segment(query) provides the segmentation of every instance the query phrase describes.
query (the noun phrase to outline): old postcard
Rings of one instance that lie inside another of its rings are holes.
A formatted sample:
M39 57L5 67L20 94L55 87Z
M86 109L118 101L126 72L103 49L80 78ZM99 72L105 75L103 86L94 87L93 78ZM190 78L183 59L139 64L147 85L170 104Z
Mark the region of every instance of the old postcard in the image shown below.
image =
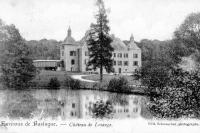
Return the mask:
M176 132L198 132L200 127L200 39L200 0L194 0L83 0L0 0L0 133L77 133L81 132L92 133L133 133L137 132L148 133L163 132L161 133Z

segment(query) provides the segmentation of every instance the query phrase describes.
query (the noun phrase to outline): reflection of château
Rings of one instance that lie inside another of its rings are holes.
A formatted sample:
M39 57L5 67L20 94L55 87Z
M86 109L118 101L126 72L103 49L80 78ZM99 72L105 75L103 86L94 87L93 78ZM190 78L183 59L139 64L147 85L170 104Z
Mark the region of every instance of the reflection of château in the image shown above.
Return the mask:
M113 107L113 118L131 118L139 116L141 111L141 105L140 101L141 101L140 97L135 96L131 95L121 95L113 93L112 94L108 92L103 92L99 93L98 91L87 91L81 90L77 91L67 90L62 89L57 91L41 90L37 90L34 96L38 101L38 109L44 114L39 114L41 118L45 116L61 116L62 119L73 118L92 118L92 113L91 109L94 103L101 100L105 101L109 100L112 101ZM40 94L45 94L45 96L44 96ZM120 101L118 100L122 100L124 103ZM42 92L40 91L46 91L44 92L40 93Z
M87 34L88 34L87 32L85 36L81 41L77 42L72 36L72 35L70 27L69 26L67 38L66 37L61 45L61 61L63 62L63 66L66 71L75 71L84 72L88 71L87 64L87 63L89 59L89 54L86 42ZM141 67L141 49L135 44L133 35L132 37L131 35L130 41L126 44L118 38L114 37L114 35L112 35L113 42L111 44L114 49L113 56L114 72L119 73L131 73L133 72L140 67Z

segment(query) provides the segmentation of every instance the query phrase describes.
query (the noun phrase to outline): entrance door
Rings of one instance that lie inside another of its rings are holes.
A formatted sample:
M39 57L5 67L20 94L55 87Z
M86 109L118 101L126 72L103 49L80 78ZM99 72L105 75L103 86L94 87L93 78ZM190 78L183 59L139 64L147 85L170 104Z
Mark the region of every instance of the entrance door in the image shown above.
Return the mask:
M121 68L119 68L119 73L121 73Z

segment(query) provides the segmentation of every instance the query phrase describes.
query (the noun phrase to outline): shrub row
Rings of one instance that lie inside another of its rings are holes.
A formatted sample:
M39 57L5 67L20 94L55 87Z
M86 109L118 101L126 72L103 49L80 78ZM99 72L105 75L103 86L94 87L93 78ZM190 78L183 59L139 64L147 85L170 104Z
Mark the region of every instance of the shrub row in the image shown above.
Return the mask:
M78 80L76 80L68 76L67 76L65 80L63 82L63 86L74 90L75 89L80 89L81 87L81 82ZM48 88L53 89L59 89L61 85L61 83L56 77L52 77L54 78L51 78L48 84Z
M65 87L69 88L73 90L78 89L85 88L97 90L105 90L115 92L129 92L131 91L131 87L129 86L128 81L125 77L115 78L112 79L107 83L102 82L104 83L96 83L92 85L83 84L81 81L77 80L74 79L68 76L67 76L63 83L61 84ZM59 89L61 85L60 81L55 77L53 78L51 78L48 84L48 88L53 89Z

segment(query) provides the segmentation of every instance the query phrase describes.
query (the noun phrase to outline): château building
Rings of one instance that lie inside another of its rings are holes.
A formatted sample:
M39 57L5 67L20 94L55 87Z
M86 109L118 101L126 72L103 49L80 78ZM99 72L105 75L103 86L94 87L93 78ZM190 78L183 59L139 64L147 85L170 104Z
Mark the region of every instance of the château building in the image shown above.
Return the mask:
M87 64L89 60L89 52L87 46L86 40L87 32L85 37L79 41L76 41L72 36L72 32L70 27L69 27L67 36L64 40L61 45L61 61L62 61L64 66L63 66L66 71L83 72L87 72L88 70L87 68ZM131 35L130 39L131 40L126 43L125 43L118 38L113 35L111 36L113 40L111 44L114 49L112 59L113 57L113 62L114 66L113 66L115 74L116 73L132 73L136 70L141 67L141 50L135 43L133 35Z

